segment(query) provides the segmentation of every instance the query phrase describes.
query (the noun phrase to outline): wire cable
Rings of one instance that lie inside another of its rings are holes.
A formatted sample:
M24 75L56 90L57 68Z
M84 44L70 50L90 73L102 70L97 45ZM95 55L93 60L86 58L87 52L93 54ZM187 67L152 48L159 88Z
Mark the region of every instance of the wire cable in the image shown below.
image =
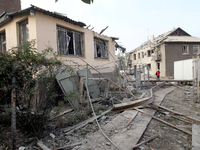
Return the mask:
M108 137L107 136L103 131L100 126L95 113L94 110L90 97L88 87L86 84L87 97L88 95L89 102L92 109L92 111L94 115L96 122L100 130L105 137L118 149L120 150L120 148Z

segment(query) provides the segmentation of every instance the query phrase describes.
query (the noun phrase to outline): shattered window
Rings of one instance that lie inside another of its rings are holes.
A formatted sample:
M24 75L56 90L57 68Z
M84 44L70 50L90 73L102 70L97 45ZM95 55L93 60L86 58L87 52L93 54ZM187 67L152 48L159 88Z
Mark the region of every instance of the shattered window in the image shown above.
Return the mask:
M25 20L19 23L19 37L20 45L22 45L26 42L29 41L29 30L28 19Z
M0 33L0 52L1 52L5 53L6 51L6 37L5 32L1 32L3 33Z
M75 31L60 27L57 27L57 46L58 54L61 55L73 55L78 56L76 55L83 57L83 37L82 33Z
M188 47L189 46L186 45L182 46L182 54L188 54L189 53L188 48Z
M108 43L107 45L108 42L104 40L98 38L94 38L94 57L97 58L108 59L108 46L107 48Z

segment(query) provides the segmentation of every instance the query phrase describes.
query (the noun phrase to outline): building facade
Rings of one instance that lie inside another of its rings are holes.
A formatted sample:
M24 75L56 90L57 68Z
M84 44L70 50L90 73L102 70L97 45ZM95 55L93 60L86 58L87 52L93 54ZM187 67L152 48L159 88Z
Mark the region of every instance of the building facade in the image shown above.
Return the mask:
M59 13L47 11L43 9L39 8L35 6L31 6L31 7L23 10L12 13L7 13L0 17L0 34L1 40L0 47L0 51L4 52L7 51L13 47L18 46L24 44L24 42L32 40L36 40L36 47L39 52L45 49L47 45L51 47L54 51L58 53L60 59L65 60L70 60L75 62L81 65L86 65L83 61L76 56L80 57L90 64L94 66L99 66L107 64L108 69L103 72L109 72L114 69L114 63L110 63L115 61L115 41L117 38L110 37L99 34L89 29L87 29L85 24L81 22L75 21L69 18L65 15Z
M174 61L190 59L195 55L199 54L200 38L193 37L186 32L180 28L176 28L157 37L151 36L151 38L140 46L128 53L129 60L128 65L131 69L132 68L136 65L144 65L149 67L150 73L151 75L155 75L155 72L159 69L161 73L161 76L174 77Z

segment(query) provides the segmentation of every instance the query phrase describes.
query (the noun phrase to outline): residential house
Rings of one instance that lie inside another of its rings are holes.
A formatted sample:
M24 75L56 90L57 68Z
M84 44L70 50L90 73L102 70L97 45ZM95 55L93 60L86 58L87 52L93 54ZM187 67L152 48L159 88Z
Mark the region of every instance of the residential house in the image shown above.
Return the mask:
M129 67L134 68L134 65L144 65L150 69L150 73L151 75L155 75L155 74L158 68L159 70L160 68L161 76L173 77L174 75L174 61L184 60L189 59L191 59L193 55L199 54L200 38L193 37L186 32L180 28L176 28L159 36L155 38L152 35L151 38L147 41L135 49L129 52L128 54L129 58L128 65Z
M86 27L85 23L73 20L69 18L65 15L55 12L51 12L32 5L29 8L12 13L3 13L0 18L0 51L6 52L13 47L24 44L24 42L36 39L36 47L38 50L40 52L45 49L47 45L53 48L53 50L57 52L60 58L64 60L71 60L81 65L86 65L83 61L76 56L80 57L93 66L97 66L106 65L108 70L104 69L104 72L110 72L114 70L115 52L115 40L119 38L105 36L97 33L91 30Z

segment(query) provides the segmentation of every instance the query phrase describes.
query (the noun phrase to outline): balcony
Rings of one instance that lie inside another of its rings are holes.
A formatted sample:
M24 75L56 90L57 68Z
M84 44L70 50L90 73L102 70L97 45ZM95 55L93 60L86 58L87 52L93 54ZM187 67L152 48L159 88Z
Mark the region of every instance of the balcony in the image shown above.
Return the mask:
M154 54L152 54L152 60L155 61L161 61L161 54L162 53L158 52Z

